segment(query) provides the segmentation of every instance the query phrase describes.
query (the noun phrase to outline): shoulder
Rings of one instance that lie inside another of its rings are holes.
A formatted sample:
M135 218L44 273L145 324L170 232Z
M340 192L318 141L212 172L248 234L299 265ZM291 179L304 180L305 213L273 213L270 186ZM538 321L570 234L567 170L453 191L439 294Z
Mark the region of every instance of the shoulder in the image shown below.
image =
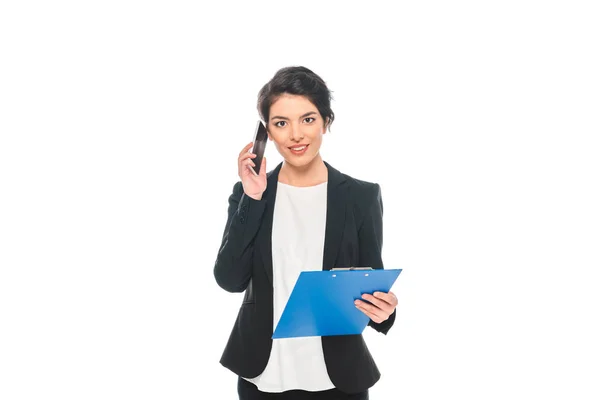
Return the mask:
M383 206L381 194L381 186L377 183L355 178L346 174L341 174L345 179L345 183L348 190L347 195L347 201L351 202L354 214L360 226L368 215L378 215L381 219L383 212Z
M239 180L234 183L232 192L233 192L232 194L236 196L241 196L241 195L243 192L243 185L241 180Z
M372 182L355 178L347 174L341 173L345 180L348 188L349 194L357 203L364 205L368 205L381 200L381 186L376 182Z

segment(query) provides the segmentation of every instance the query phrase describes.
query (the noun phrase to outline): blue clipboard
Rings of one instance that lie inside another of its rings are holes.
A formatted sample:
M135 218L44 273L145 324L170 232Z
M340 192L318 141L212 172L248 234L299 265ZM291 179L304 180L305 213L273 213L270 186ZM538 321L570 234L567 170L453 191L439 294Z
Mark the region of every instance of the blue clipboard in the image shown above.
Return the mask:
M388 292L400 274L401 269L375 269L377 270L309 271L303 271L297 280L272 337L273 339L315 336L349 335L362 333L369 321L369 317L355 307L354 300L361 299L362 294L378 291Z

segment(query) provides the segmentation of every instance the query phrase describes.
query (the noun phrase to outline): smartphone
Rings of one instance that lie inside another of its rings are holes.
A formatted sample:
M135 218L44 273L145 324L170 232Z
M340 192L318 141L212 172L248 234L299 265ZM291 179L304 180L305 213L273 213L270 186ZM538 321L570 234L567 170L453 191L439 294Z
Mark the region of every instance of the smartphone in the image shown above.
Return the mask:
M254 136L253 145L251 152L257 156L253 160L255 166L250 168L255 175L259 175L262 162L268 138L267 130L263 122L259 120L256 127Z

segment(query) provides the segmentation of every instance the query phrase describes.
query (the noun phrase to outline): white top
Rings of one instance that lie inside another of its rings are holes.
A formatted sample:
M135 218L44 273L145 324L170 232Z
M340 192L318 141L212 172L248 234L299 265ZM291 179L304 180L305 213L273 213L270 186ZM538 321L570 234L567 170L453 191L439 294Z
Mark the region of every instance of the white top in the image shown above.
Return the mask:
M322 270L327 206L327 182L312 187L297 187L278 182L274 210L272 236L273 279L274 293L274 313L273 329L275 329L298 277L301 271L315 271ZM262 392L279 392L295 389L314 391L328 390L335 387L328 376L324 359L321 337L294 338L274 339L268 364L260 376L247 380L254 383Z

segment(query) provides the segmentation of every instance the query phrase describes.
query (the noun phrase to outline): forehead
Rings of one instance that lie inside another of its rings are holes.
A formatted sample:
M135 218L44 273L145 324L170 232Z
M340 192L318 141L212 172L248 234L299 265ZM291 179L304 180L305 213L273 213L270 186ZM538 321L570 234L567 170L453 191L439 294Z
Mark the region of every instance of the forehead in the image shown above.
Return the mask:
M307 112L312 111L318 112L316 107L306 96L298 95L282 94L274 101L270 108L270 114L273 116L281 116L290 117L299 116Z

